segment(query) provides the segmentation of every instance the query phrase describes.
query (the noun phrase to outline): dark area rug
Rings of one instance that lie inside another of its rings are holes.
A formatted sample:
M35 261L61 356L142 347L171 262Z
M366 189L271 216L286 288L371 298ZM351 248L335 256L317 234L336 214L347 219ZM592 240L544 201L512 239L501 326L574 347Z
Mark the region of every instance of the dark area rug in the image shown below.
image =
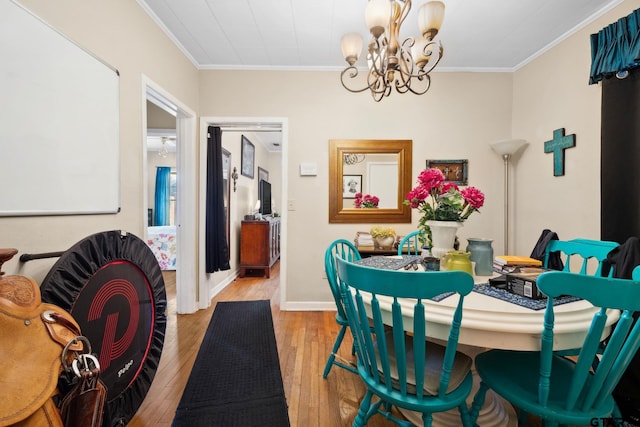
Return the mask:
M290 426L280 367L269 300L260 301L220 302L216 306L176 412L172 427L222 426L226 427L237 426Z

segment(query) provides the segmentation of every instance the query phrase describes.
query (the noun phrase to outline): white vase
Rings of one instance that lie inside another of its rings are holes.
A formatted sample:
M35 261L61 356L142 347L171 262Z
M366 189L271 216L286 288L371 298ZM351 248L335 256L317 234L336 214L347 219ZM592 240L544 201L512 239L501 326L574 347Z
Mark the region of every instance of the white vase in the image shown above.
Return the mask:
M431 252L434 257L441 258L446 254L454 249L454 244L457 231L463 224L461 222L451 221L426 221L426 225L430 228L432 236L432 243Z

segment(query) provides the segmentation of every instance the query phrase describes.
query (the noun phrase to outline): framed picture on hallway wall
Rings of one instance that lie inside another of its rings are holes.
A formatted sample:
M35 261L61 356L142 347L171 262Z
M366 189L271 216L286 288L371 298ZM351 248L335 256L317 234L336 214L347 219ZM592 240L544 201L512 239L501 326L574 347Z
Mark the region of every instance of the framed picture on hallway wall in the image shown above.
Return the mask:
M252 179L254 178L254 174L255 152L255 148L254 144L249 141L244 135L242 135L241 142L241 173L242 175Z
M262 168L263 167L258 166L258 180L263 180L269 182L269 173L267 170Z

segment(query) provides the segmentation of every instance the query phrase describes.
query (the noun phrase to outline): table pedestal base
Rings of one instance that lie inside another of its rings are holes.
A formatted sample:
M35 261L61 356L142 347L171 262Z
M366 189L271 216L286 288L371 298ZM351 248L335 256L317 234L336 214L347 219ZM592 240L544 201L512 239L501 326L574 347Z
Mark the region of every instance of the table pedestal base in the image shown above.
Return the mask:
M480 411L476 422L479 427L518 427L518 421L516 411L512 405L491 390L487 390L486 396L484 404ZM449 427L462 425L459 413L458 408L448 411L433 414L433 427ZM399 408L400 412L411 422L415 425L421 427L423 426L422 418L422 414L415 412ZM480 379L475 369L475 364L473 364L471 369L473 376L473 385L472 390L467 400L467 406L471 407L472 401L479 387ZM466 354L474 360L475 356L486 349L465 345L458 345L458 350Z
M518 421L516 412L512 405L505 401L499 396L489 390L486 396L485 403L479 414L478 418L476 422L478 426L485 427L518 427ZM433 427L445 427L460 426L461 422L458 410L454 409L446 412L442 412L433 414ZM400 408L399 410L407 420L417 426L422 427L422 414ZM471 405L471 398L466 404Z

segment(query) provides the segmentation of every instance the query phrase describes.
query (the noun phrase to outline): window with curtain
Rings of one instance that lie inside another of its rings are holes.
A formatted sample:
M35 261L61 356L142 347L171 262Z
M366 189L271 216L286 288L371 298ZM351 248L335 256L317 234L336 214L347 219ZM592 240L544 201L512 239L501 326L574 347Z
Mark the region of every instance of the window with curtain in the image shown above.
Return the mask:
M171 177L171 167L164 166L160 166L156 168L156 173L154 213L154 225L159 226L170 225L170 211Z
M591 35L591 52L592 62L589 83L593 84L615 75L623 75L628 71L640 66L640 8L604 28L597 33Z
M640 64L640 8L604 28L597 33L591 35L591 55L592 61L589 84L602 82L601 173L601 238L622 243L629 237L640 235L640 197L637 196L640 185L640 173L636 172L640 167L640 123L639 119L640 80L637 69Z
M637 68L640 64L640 8L606 27L596 34L591 35L592 61L589 84L602 82L601 127L601 239L623 243L630 238L640 237L640 72ZM640 352L637 352L621 379L614 392L614 397L625 422L631 425L640 425L640 394L637 386L640 381Z

